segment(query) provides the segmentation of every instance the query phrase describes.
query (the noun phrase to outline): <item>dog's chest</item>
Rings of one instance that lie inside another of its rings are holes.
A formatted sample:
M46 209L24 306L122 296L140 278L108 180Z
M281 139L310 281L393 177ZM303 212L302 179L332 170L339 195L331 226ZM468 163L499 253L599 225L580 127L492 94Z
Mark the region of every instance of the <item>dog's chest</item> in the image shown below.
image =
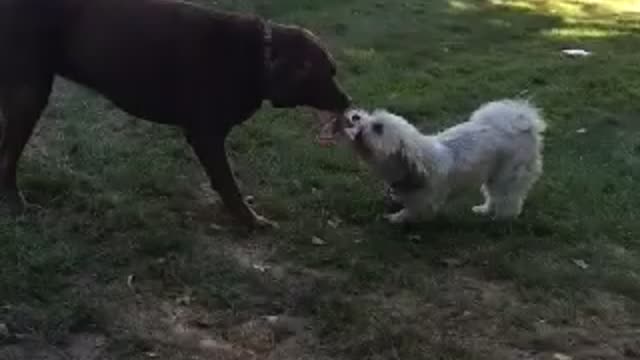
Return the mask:
M401 156L392 156L376 164L376 170L389 186L395 191L401 193L409 193L420 189L424 187L427 180L411 167L408 162L404 160Z

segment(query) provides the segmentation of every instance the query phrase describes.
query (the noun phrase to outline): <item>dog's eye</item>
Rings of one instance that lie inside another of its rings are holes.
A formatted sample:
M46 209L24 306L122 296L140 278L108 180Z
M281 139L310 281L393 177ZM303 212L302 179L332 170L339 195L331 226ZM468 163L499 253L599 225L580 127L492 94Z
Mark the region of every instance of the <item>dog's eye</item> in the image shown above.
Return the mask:
M382 135L383 131L383 124L379 123L374 123L372 126L372 130L375 134L380 135Z
M355 114L352 116L352 120L355 121L359 121L361 120L361 116L359 114Z

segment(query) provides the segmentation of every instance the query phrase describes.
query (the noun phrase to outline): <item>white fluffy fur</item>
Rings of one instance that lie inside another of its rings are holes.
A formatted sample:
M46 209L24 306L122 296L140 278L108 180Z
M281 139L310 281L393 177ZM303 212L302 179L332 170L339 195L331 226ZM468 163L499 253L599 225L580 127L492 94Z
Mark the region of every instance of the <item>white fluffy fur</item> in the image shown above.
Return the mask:
M543 134L546 125L537 108L523 100L505 99L484 104L470 115L469 120L433 135L424 135L410 123L401 117L384 110L377 110L371 113L361 110L351 110L346 115L354 126L344 130L362 156L388 184L398 180L398 173L413 172L424 178L425 186L415 191L395 193L396 199L403 203L404 209L387 217L392 223L401 223L431 217L444 205L450 196L467 188L480 188L485 198L484 204L472 207L475 213L492 216L501 219L517 217L521 212L524 201L530 189L542 173ZM398 172L399 166L405 170ZM404 159L398 164L398 158Z

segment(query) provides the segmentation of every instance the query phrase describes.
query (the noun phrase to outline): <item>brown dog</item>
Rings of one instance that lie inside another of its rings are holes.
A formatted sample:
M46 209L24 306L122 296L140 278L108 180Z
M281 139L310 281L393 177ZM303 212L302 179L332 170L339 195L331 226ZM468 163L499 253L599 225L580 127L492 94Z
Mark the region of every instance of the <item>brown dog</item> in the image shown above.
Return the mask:
M55 76L61 76L96 91L130 114L150 121L183 127L186 137L206 171L212 186L237 218L249 226L269 224L268 220L254 213L244 202L230 169L225 150L225 138L233 127L251 117L266 99L276 107L308 106L341 114L350 104L350 100L335 81L336 67L330 55L310 32L296 27L268 23L256 17L209 11L194 5L172 0L0 0L0 108L5 119L4 134L0 147L0 196L14 213L23 211L24 203L17 186L16 171L19 159L36 123L47 104Z

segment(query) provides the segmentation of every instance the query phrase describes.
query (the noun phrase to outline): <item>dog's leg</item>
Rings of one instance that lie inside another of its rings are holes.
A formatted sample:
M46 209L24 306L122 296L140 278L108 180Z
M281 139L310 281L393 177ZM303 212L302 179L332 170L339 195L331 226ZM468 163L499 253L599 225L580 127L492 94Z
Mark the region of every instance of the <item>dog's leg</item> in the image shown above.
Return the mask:
M45 80L28 83L18 86L0 88L0 106L5 122L0 145L0 202L5 202L12 215L19 215L25 210L25 202L17 186L17 169L19 160L38 120L47 104L52 84L52 77L45 78Z
M517 218L520 214L522 210L523 200L520 196L514 195L510 195L506 196L500 196L494 200L495 204L494 220L509 220Z
M487 185L483 184L481 187L481 191L484 197L484 203L481 205L473 206L472 209L473 212L479 215L490 215L494 210L494 206L492 198Z
M211 135L195 134L192 133L187 135L188 140L205 170L209 178L211 186L221 197L224 203L230 210L236 218L249 227L277 227L277 224L257 214L246 204L241 195L231 170L225 150L225 136L221 136L211 139Z
M401 200L405 207L401 210L392 214L384 216L390 223L399 224L413 222L420 220L431 220L436 216L442 206L446 202L447 194L445 190L438 193L433 193L430 191L425 189L422 190L399 196L398 200Z
M403 209L395 213L389 214L384 216L384 217L389 223L394 224L402 224L411 222L415 220L416 219L415 214L410 211L409 209L405 208L403 208Z
M494 218L497 220L508 220L517 218L521 214L524 201L530 189L540 175L540 169L539 160L534 159L528 163L519 163L505 168L508 170L499 174L495 182L488 187L488 190L493 202L494 212Z

